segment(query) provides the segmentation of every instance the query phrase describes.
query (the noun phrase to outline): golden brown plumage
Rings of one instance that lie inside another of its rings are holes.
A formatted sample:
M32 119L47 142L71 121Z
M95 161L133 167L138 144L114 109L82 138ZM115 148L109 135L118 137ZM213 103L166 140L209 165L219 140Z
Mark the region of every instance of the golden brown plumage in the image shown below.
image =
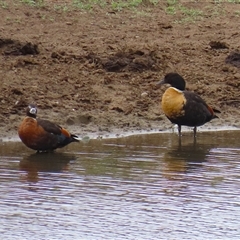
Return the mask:
M171 87L165 91L165 92L162 97L161 105L164 112L168 118L174 118L182 116L184 116L185 112L184 108L183 108L186 103L186 99L182 93L182 92L175 88Z

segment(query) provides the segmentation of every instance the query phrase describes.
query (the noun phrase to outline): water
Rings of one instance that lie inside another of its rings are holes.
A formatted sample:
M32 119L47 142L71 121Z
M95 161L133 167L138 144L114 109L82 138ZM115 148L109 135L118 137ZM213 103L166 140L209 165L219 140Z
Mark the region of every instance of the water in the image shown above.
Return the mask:
M197 142L193 140L192 133L184 133L181 144L175 134L155 134L132 136L123 138L99 140L91 140L87 143L73 144L52 154L36 154L18 142L1 142L0 147L0 231L1 239L95 239L224 239L240 239L240 148L239 137L240 131L226 131L224 132L208 132L198 133Z

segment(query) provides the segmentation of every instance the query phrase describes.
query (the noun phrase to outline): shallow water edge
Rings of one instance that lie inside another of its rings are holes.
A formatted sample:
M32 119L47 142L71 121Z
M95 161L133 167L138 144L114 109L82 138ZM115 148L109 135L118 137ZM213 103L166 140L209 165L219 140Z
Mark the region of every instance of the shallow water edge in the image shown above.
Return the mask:
M91 139L104 139L119 138L131 136L136 135L152 134L159 133L173 133L177 135L178 134L177 125L173 125L171 128L168 128L164 130L160 129L151 129L147 130L147 129L142 130L136 129L131 129L127 131L121 130L123 129L115 129L111 132L106 132L98 131L88 132L85 130L82 131L82 133L78 133L75 135L79 135L80 141L86 142ZM229 131L240 130L240 127L228 126L202 126L197 128L197 133L205 132L222 131ZM0 137L0 141L3 142L19 142L20 140L18 136L14 131L7 136ZM188 133L193 131L193 127L189 127L183 126L182 129L182 133ZM79 128L80 127L76 126L72 128L77 132L81 132L81 131L77 131L75 130ZM72 132L74 132L70 129L68 129Z

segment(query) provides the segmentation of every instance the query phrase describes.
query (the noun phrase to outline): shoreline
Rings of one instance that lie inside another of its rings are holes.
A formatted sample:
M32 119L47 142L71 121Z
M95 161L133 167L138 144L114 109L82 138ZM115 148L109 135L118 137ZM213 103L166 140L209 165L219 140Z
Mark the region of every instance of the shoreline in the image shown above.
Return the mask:
M91 140L92 139L100 139L98 140L105 139L109 139L122 138L136 135L153 134L168 134L173 133L177 135L177 125L173 125L171 128L167 128L163 130L159 129L143 129L145 130L130 129L127 131L123 131L125 130L115 128L110 132L106 132L94 131L90 133L86 131L82 131L84 132L80 134L76 134L78 135L81 142L87 142ZM214 126L201 126L197 128L197 133L218 131L216 132L225 131L240 131L240 127L228 126L216 126L212 125ZM0 138L0 142L21 142L21 141L17 134L12 132L8 136L4 136ZM182 133L188 133L193 131L193 128L189 127L183 126L182 131ZM69 128L70 131L77 128L77 126L72 127L74 128Z

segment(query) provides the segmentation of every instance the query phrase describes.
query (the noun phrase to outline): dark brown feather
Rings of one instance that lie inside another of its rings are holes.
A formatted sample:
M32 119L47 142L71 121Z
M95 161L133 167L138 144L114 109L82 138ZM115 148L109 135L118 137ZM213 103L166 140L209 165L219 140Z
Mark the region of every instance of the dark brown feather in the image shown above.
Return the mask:
M41 119L38 118L37 121L38 125L40 125L46 132L51 133L58 135L62 134L61 133L61 127L58 125L50 121Z

